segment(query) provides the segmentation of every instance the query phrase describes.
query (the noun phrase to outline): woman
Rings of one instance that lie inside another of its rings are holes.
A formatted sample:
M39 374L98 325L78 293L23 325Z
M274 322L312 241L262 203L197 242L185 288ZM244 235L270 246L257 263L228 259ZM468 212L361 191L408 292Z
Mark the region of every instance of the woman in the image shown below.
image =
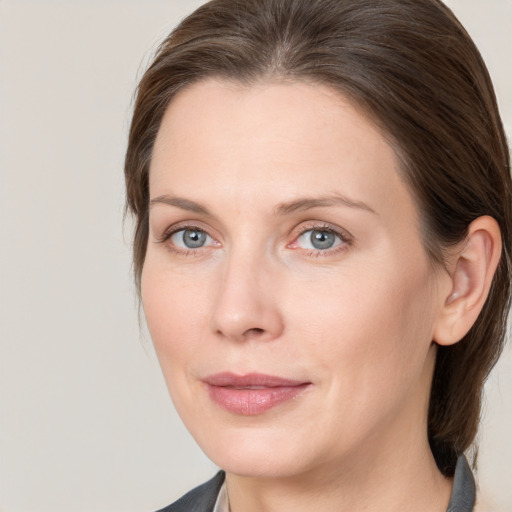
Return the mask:
M125 165L128 207L135 216L134 269L146 319L172 399L185 424L206 454L224 471L166 509L226 512L326 510L360 510L471 511L475 502L473 478L464 454L477 432L483 382L502 350L510 294L511 190L508 149L488 73L472 41L450 11L438 0L213 0L193 13L165 40L139 85Z

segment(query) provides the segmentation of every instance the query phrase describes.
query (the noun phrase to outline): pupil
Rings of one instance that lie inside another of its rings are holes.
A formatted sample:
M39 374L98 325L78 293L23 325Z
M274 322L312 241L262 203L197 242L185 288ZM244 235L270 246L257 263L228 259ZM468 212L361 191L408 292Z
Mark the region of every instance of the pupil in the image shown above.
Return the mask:
M327 249L333 246L335 239L334 234L327 231L318 231L316 230L311 233L311 242L313 246L317 249Z
M186 230L183 235L183 241L185 245L189 248L195 248L202 247L206 240L206 235L204 232L196 230Z

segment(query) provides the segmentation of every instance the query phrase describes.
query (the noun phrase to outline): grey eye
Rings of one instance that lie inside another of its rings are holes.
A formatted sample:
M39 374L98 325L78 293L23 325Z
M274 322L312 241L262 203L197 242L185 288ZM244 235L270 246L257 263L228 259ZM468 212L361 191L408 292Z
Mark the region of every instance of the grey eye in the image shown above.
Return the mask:
M343 241L341 236L332 231L325 229L311 229L304 232L299 236L297 241L299 246L304 249L312 249L321 251L330 249L339 246Z
M183 235L183 242L187 247L192 248L196 248L201 247L205 244L206 240L206 235L204 232L195 230L184 230Z
M180 248L189 249L195 249L200 248L206 245L211 242L211 237L205 232L201 230L197 229L183 229L174 233L171 237L171 242L176 246Z
M320 250L324 249L328 249L332 247L336 241L336 237L332 232L326 231L312 230L310 237L311 245L315 248Z

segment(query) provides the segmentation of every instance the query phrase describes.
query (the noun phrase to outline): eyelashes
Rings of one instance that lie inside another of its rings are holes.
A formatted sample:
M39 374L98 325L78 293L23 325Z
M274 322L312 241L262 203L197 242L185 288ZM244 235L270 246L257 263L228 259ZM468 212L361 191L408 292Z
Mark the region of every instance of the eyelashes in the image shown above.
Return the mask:
M352 244L352 238L346 231L339 229L335 229L329 225L312 225L314 226L303 227L298 236L296 236L293 242L287 245L289 248L306 250L312 255L320 256L330 254L344 249Z
M156 240L157 244L165 245L168 250L175 255L190 256L201 256L207 250L209 245L220 247L221 244L208 234L206 230L196 225L184 224L174 225L164 231Z
M353 244L353 237L344 229L336 228L328 223L302 223L291 232L292 241L286 244L286 248L299 251L308 256L329 256L346 249ZM197 225L183 223L178 225L174 225L164 231L162 235L157 238L157 242L165 245L174 253L184 255L193 255L198 256L211 249L222 247L220 242L210 235L207 230Z
M194 226L188 226L173 231L164 237L163 242L168 241L175 247L185 250L193 250L212 245L221 245L213 239L205 230Z

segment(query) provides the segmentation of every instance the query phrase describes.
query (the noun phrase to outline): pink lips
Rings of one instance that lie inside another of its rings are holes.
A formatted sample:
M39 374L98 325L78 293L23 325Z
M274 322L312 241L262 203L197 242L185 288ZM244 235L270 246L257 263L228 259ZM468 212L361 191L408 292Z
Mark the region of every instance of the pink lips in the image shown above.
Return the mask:
M282 403L292 399L304 391L312 383L302 381L292 380L274 376L253 373L241 376L226 372L209 376L203 380L207 385L210 398L220 406L232 413L249 416L260 414Z

